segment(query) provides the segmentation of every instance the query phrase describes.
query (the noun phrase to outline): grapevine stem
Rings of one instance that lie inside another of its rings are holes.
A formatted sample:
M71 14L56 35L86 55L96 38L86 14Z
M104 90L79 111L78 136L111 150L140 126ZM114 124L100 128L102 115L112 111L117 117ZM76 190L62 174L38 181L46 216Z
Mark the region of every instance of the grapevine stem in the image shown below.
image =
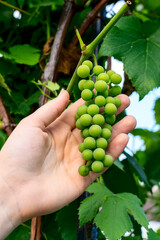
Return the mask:
M96 47L102 40L109 31L123 15L126 11L131 2L127 1L116 14L110 21L103 29L99 34L90 44L86 46L86 48L83 52L76 68L71 79L67 88L68 93L71 94L72 90L78 79L77 73L77 68L81 65L83 61L89 58L93 53Z
M85 50L85 46L86 47L83 41L79 32L77 28L75 28L76 35L79 41L81 50Z
M97 64L98 66L97 61L95 54L93 54L93 59L95 67Z

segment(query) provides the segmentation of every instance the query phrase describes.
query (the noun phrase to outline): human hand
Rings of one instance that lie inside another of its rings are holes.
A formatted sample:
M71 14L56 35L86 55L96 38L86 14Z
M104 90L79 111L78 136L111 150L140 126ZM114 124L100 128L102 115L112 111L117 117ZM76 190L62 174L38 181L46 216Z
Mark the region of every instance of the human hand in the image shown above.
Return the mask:
M88 186L100 175L92 172L87 176L83 177L78 174L78 167L86 162L82 159L81 154L78 150L78 146L82 139L79 130L75 128L75 123L74 116L79 105L84 104L82 98L73 104L63 112L67 105L69 100L69 96L67 92L63 90L57 98L44 105L35 112L21 121L6 142L0 153L0 178L6 185L11 193L12 198L15 202L15 211L20 222L24 221L34 216L41 215L53 212L61 208L81 195ZM134 129L136 122L135 118L131 116L127 116L119 122L114 125L112 133L111 142L105 151L112 156L114 160L121 154L128 141L127 133ZM117 114L124 110L129 104L129 98L125 95L120 95L122 105L118 109Z

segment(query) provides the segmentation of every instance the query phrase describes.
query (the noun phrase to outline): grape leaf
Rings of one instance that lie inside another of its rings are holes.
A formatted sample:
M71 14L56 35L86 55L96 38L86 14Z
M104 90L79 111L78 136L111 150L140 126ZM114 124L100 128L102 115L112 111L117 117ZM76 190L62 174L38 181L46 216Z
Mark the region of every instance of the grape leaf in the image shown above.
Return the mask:
M21 240L19 239L23 240L27 240L30 239L30 233L31 231L29 227L25 227L21 225L19 226L15 229L14 230L7 238L4 239L7 240L14 240L12 239L17 240Z
M156 100L154 108L155 118L157 124L160 124L160 98Z
M160 240L160 237L152 230L154 229L149 229L148 234L148 240Z
M109 240L114 240L118 239L133 227L132 223L130 219L129 214L131 214L138 223L146 228L148 227L148 221L145 215L143 210L140 206L142 203L138 197L130 193L123 193L115 194L109 190L103 185L99 183L94 183L86 190L94 194L83 201L80 206L79 211L80 223L83 224L89 220L91 220L95 215L94 222L96 224ZM89 213L90 217L86 217ZM100 210L97 214L97 212L100 207ZM87 210L90 209L90 211Z
M18 0L18 1L20 8L22 8L25 0Z
M112 29L105 38L102 44L100 49L99 56L113 56L119 59L121 59L124 64L124 69L127 74L132 81L133 85L136 89L139 94L141 99L151 90L156 87L160 86L160 60L159 62L160 54L160 28L154 24L148 21L143 23L141 23L139 19L133 16L128 17L124 17L119 20L115 27L112 28Z
M1 149L7 139L7 134L4 132L0 130L0 149ZM1 125L1 120L0 123Z
M131 132L134 136L140 135L138 136L141 136L142 138L145 137L150 138L154 141L159 141L160 140L160 136L159 136L154 132L150 131L146 129L142 129L139 128L135 129Z

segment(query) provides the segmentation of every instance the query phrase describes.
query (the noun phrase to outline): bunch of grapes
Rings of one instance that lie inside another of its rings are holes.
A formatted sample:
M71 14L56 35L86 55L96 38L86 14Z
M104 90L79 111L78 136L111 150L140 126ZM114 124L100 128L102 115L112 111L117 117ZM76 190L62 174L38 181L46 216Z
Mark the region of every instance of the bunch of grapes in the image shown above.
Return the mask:
M121 100L116 96L121 93L121 89L118 85L122 79L120 75L111 70L110 69L107 73L102 66L98 65L93 66L93 62L86 60L78 67L77 71L77 75L82 78L79 82L78 86L81 91L81 96L84 101L85 99L85 104L78 107L77 112L75 116L76 122L76 127L81 130L81 135L85 141L79 144L79 150L82 154L82 158L86 161L86 164L80 166L78 171L80 175L85 176L89 175L89 171L94 171L92 172L98 173L102 172L104 167L110 167L113 163L113 158L109 155L105 155L105 150L108 145L110 141L112 130L112 126L116 119L115 115L117 111L117 108L121 106ZM91 77L96 76L96 81L95 83Z

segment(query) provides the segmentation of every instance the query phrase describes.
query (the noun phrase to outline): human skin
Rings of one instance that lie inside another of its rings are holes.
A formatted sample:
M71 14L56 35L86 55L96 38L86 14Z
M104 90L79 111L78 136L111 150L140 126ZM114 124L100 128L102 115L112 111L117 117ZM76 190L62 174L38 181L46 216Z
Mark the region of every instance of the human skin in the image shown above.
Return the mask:
M80 134L80 130L76 129L74 116L78 107L85 102L81 98L65 110L69 100L69 96L66 90L62 90L58 97L46 104L30 115L21 121L5 143L0 153L0 240L4 239L11 231L21 223L35 216L47 214L56 211L80 196L85 190L100 174L90 172L88 176L84 177L80 176L78 172L78 167L86 162L81 158L81 154L78 150L78 146L83 140ZM111 141L106 150L106 153L111 155L115 161L122 152L128 141L128 133L136 127L136 119L132 116L127 116L113 126ZM118 96L121 98L122 104L117 111L117 115L130 105L128 96L122 94Z

